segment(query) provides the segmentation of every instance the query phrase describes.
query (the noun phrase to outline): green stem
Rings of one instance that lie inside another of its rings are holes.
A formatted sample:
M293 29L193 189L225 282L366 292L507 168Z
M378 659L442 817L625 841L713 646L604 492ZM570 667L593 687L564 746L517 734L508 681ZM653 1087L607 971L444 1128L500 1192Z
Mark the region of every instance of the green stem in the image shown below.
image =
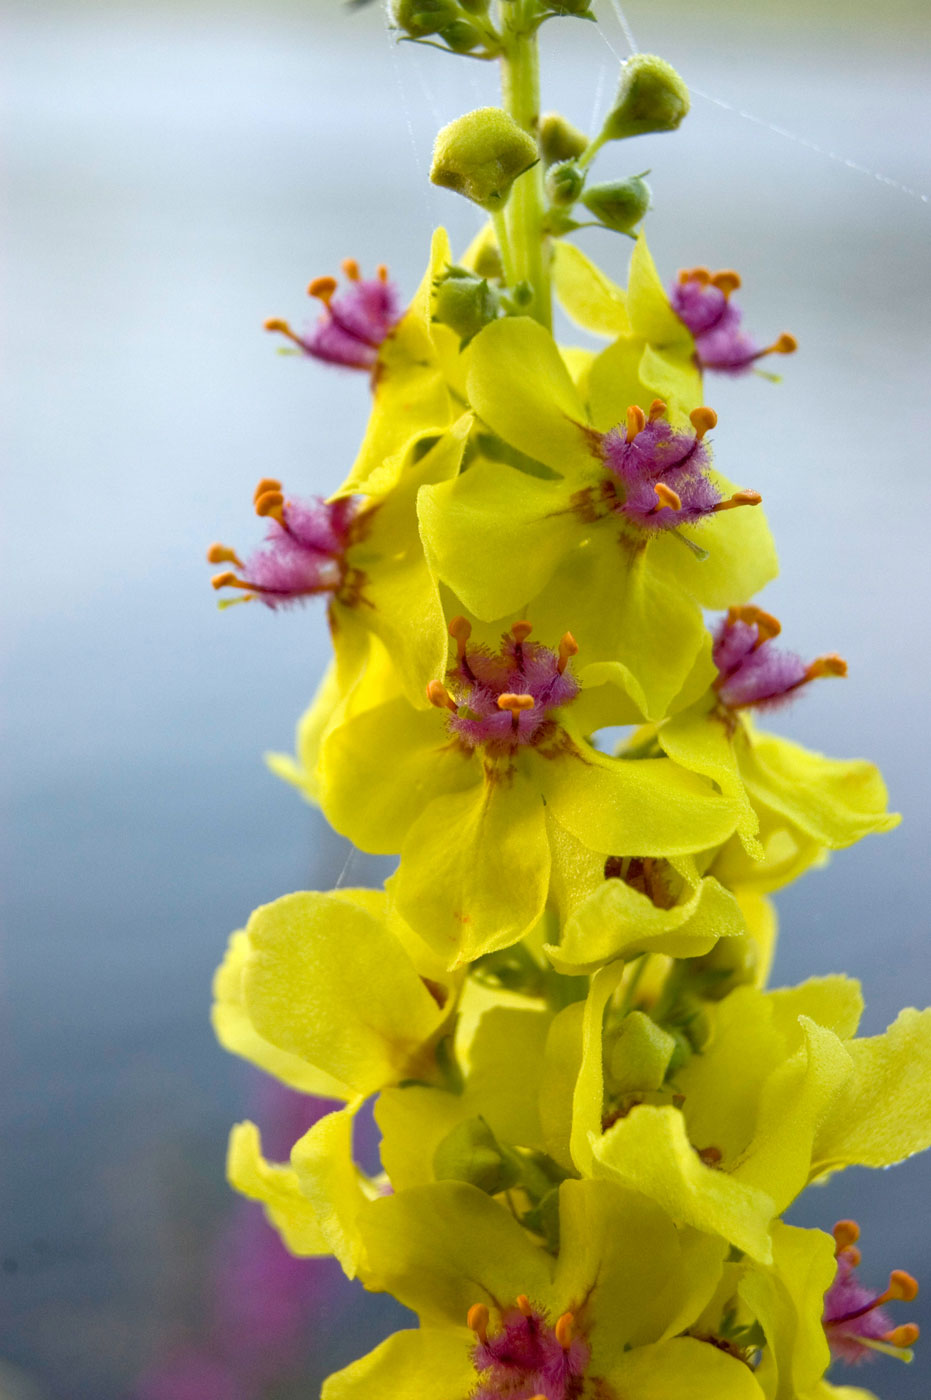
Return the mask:
M545 208L542 164L538 163L515 182L505 211L510 256L516 281L527 283L533 296L526 310L549 330L552 323L549 254L544 227ZM539 125L539 70L537 36L538 11L536 0L504 0L502 7L502 79L503 105L513 119L536 139Z

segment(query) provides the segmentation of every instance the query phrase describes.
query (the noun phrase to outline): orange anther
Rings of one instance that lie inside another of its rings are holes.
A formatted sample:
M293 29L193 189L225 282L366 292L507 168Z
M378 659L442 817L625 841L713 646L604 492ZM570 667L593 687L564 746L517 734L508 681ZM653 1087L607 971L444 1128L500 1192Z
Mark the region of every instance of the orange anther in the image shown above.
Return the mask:
M762 500L760 493L750 489L741 489L731 496L716 503L713 508L714 512L719 512L744 506L755 506L760 504Z
M253 496L253 503L261 496L270 491L276 491L280 492L282 488L282 483L277 479L269 478L265 477L260 480L255 489Z
M578 644L570 632L566 632L561 639L559 644L557 669L560 674L564 672L570 658L578 653L579 648Z
M510 630L515 641L520 645L527 639L533 630L532 625L527 621L523 620L514 623Z
M264 330L281 333L295 343L301 350L306 350L306 347L301 339L293 330L288 322L279 318L272 318L264 321Z
M573 1339L574 1319L572 1312L568 1311L559 1317L554 1328L556 1339L563 1350L568 1350Z
M917 1324L909 1323L900 1326L883 1335L882 1340L895 1347L904 1348L911 1347L919 1338L920 1330Z
M642 408L636 405L628 406L626 414L627 442L632 443L640 432L644 429L646 422L646 416Z
M755 605L750 604L733 606L728 609L727 620L729 625L733 625L738 621L750 626L756 625L758 632L756 647L779 635L782 629L779 619ZM859 1231L853 1222L841 1221L835 1227L835 1231L843 1226L851 1226L858 1232L851 1236L851 1242L859 1237ZM835 1240L839 1238L835 1233Z
M714 273L711 278L711 284L718 288L726 298L741 286L741 279L739 274L731 268Z
M472 629L471 625L465 617L458 615L450 621L448 629L450 634L456 641L459 658L462 659L465 653L465 647L471 635Z
M426 693L430 703L439 708L446 708L455 713L457 710L457 706L444 685L439 680L431 680L426 687Z
M836 654L826 654L815 659L808 667L805 674L805 680L811 680L826 676L845 677L849 671L846 661Z
M893 1300L910 1302L918 1295L919 1287L917 1280L905 1270L894 1270L890 1275L889 1285L886 1294L887 1300Z
M219 543L214 543L209 548L206 555L207 563L216 564L230 562L242 568L242 562L233 550Z
M849 1262L852 1268L858 1268L862 1259L862 1255L860 1250L857 1246L851 1245L837 1252L839 1258L842 1254Z
M532 1316L533 1310L531 1305L526 1295L522 1294L517 1296L516 1301L517 1306L522 1314L526 1317Z
M331 276L322 276L312 280L307 289L308 295L319 299L327 304L337 289L337 280Z
M700 1159L704 1164L713 1167L719 1165L722 1160L723 1156L721 1149L716 1146L709 1146L697 1152Z
M389 277L389 272L387 266L384 264L379 264L376 270L376 274L379 280L383 282L387 282Z
M215 574L211 579L211 585L216 590L226 586L242 586L239 579L230 571Z
M665 416L667 409L666 403L662 400L658 398L652 401L649 411L649 421L653 422Z
M260 495L255 499L254 506L256 514L260 517L271 517L281 521L284 507L284 497L280 491L269 490Z
M708 268L702 266L691 269L680 270L679 277L680 282L687 282L691 280L697 281L702 285L707 285L711 280L711 274Z
M348 279L354 281L359 280L360 276L360 269L357 260L353 258L346 258L342 260L341 266L342 270Z
M533 695L506 692L498 696L497 705L499 709L511 711L516 722L519 712L534 709L535 701Z
M860 1236L860 1228L856 1221L845 1219L837 1222L833 1228L832 1233L838 1249L843 1249L856 1243Z
M489 1319L489 1311L486 1305L479 1302L470 1307L467 1316L467 1324L470 1330L474 1331L483 1343L487 1340L487 1330Z
M782 333L769 349L769 353L786 354L794 353L798 347L797 338L790 333Z
M706 433L714 428L717 424L717 415L714 410L706 406L702 406L693 410L689 415L690 421L695 429L698 440L702 439Z
M654 487L654 491L657 498L657 510L668 508L678 511L682 509L682 502L680 496L666 484L662 482L657 482Z

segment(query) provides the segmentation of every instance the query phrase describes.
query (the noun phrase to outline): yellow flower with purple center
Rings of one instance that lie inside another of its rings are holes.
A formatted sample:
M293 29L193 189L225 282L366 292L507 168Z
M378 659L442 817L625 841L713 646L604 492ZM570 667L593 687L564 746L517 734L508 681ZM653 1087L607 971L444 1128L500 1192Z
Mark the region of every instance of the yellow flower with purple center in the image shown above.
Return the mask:
M711 1343L682 1334L708 1302L722 1273L723 1242L677 1226L650 1202L600 1181L568 1181L560 1189L560 1245L555 1259L526 1233L505 1208L472 1187L446 1182L408 1190L363 1206L358 1223L365 1246L367 1287L387 1290L420 1315L421 1328L394 1334L368 1355L328 1379L322 1400L359 1400L373 1396L417 1396L424 1400L656 1400L661 1396L715 1396L717 1400L764 1400L750 1366Z
M651 718L661 719L698 659L705 635L700 606L720 606L756 591L776 574L776 559L765 520L755 507L761 498L755 490L735 489L713 473L707 437L717 417L703 404L673 416L662 399L639 405L622 376L615 382L608 430L593 427L585 404L551 336L534 321L515 316L491 323L472 341L468 389L470 405L491 433L478 437L479 453L456 478L420 492L418 508L427 559L434 571L475 616L490 623L529 608L548 619L567 595L574 598L573 632L588 660L619 663L632 697Z
M568 665L576 644L568 633L554 650L529 640L530 625L519 621L501 638L497 651L471 639L472 625L463 617L451 623L459 654L444 679L430 682L427 695L437 708L421 712L399 695L332 726L322 739L317 772L321 806L331 824L367 852L402 855L390 889L403 918L452 966L518 941L538 921L546 905L551 871L550 822L604 855L634 849L645 855L690 853L725 841L736 823L735 806L706 782L663 758L619 760L600 753L580 732L588 696Z

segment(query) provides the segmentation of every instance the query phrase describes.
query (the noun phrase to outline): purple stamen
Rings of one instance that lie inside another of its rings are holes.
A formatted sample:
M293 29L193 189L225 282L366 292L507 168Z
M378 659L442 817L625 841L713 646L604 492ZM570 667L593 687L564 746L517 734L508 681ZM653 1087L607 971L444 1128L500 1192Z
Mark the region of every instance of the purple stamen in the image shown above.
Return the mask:
M648 421L632 438L630 432L619 425L604 436L601 443L602 458L605 466L623 489L623 497L616 509L639 528L651 532L693 523L712 513L721 500L721 494L706 474L710 466L710 454L703 440L695 431L675 431L665 417L658 416ZM679 505L664 503L670 499ZM657 494L657 485L664 489Z

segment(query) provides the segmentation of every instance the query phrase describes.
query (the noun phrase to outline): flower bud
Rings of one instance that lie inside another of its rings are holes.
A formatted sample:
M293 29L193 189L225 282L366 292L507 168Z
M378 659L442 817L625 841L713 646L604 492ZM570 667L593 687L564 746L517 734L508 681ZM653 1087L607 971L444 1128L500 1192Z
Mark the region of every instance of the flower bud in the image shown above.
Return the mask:
M539 142L544 164L549 165L559 162L568 161L580 156L589 144L588 137L558 113L550 112L541 115L539 127Z
M584 176L570 160L552 166L546 177L546 192L553 206L570 207L580 198L584 183Z
M636 54L622 65L620 83L615 103L605 122L601 135L603 140L616 140L647 133L676 130L689 110L690 101L687 87L672 66L653 54Z
M439 36L453 52L465 53L482 46L484 37L479 29L467 20L463 19L458 19L439 31Z
M455 0L391 0L391 17L395 25L412 38L424 37L438 32L458 19L461 12Z
M518 125L511 116L498 107L484 107L453 120L438 133L435 143L430 178L433 183L460 193L490 212L498 211L506 202L514 180L534 165L538 158L536 144L531 136Z
M621 1094L656 1090L662 1085L677 1043L674 1037L655 1023L650 1017L639 1011L632 1011L623 1019L611 1052L609 1066L615 1092Z
M606 227L622 233L630 233L645 216L650 206L651 194L649 187L641 177L635 176L627 180L589 186L581 197L586 208Z
M433 320L448 326L458 334L464 346L486 325L497 318L500 309L498 296L486 280L458 266L450 266L442 279L436 284L433 307Z
M491 1195L507 1189L516 1184L521 1174L520 1161L516 1154L501 1146L483 1118L475 1117L461 1122L439 1143L434 1154L434 1175L438 1181L449 1180L466 1182Z

